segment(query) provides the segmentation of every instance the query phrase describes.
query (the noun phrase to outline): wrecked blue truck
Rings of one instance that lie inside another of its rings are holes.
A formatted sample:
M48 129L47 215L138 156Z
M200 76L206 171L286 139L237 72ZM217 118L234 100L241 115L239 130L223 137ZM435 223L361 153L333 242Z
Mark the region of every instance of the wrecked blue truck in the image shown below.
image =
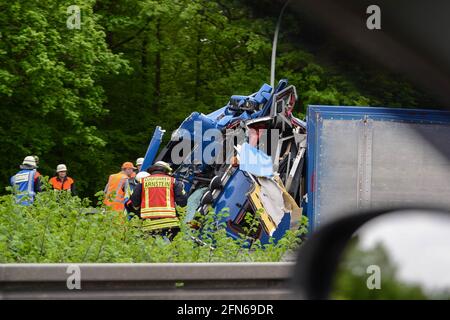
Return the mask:
M162 160L171 164L174 170L172 175L185 184L185 190L189 194L186 222L190 221L196 212L205 213L211 206L217 214L223 210L228 210L228 216L223 218L227 228L227 235L237 239L245 227L247 212L254 214L259 211L261 224L253 238L258 239L264 244L269 242L271 236L276 242L291 228L297 227L301 217L301 201L306 190L302 181L305 175L304 160L306 149L306 123L297 118L293 114L297 93L295 87L282 80L274 90L266 83L255 93L248 96L232 96L226 106L206 115L195 112L185 119L178 129L174 131L168 144L158 153L164 131L158 126L149 145L141 171L145 170L154 162Z
M293 115L298 97L296 89L285 80L281 80L275 88L265 84L256 92L248 96L233 95L225 106L207 115L194 112L172 133L170 141L160 150L164 129L156 128L146 154L142 170L146 170L152 163L162 160L172 164L174 177L183 182L189 197L185 222L192 221L196 212L205 213L212 208L217 215L225 209L229 215L221 218L230 237L238 239L246 227L245 213L258 214L260 223L257 231L250 236L254 240L259 239L262 244L269 243L270 237L275 243L290 229L298 228L302 215L308 216L310 232L339 216L354 209L364 209L379 205L392 206L417 200L422 187L450 195L450 164L433 152L425 138L420 139L414 130L420 130L435 143L441 143L450 154L450 113L439 111L361 107L308 106L306 123ZM413 179L407 180L403 175L414 176L413 171L422 172L424 163L411 161L408 157L423 156L424 152L428 153L430 174L415 175L420 182ZM430 196L434 192L427 191L434 203L450 204L450 197ZM410 162L406 167L401 161Z

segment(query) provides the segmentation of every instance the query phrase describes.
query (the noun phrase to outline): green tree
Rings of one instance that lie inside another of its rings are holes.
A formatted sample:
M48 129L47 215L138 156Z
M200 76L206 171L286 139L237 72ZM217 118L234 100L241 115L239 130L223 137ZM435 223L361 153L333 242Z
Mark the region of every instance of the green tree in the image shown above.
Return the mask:
M144 155L155 126L159 125L169 131L163 139L168 140L171 132L193 111L208 113L226 104L232 94L249 94L258 90L264 82L269 82L269 73L273 32L281 4L271 0L85 0L77 2L81 9L81 29L69 30L66 25L68 7L72 1L38 0L22 1L0 2L0 96L3 116L0 120L0 143L4 151L1 155L0 186L1 191L25 155L36 154L41 158L41 172L50 176L58 163L66 162L79 187L80 194L91 196L105 185L108 175L119 170L120 164ZM297 87L300 100L296 109L298 117L304 115L307 104L410 106L434 105L430 99L401 77L387 72L356 56L352 51L291 13L287 9L281 28L277 64L277 79L286 78Z
M99 18L93 11L94 0L79 1L81 12L81 29L68 29L66 22L68 18L67 8L74 3L70 1L34 1L12 1L0 3L0 99L2 106L2 116L0 120L0 132L2 148L1 162L11 169L1 170L0 177L3 187L25 155L34 154L41 156L42 170L51 174L56 164L65 161L76 177L81 191L96 178L95 172L101 171L103 161L102 156L106 142L93 123L95 119L106 115L108 111L104 106L105 96L104 89L98 82L105 74L117 74L127 69L127 62L109 49L105 41L105 32L98 22Z
M381 243L370 249L364 249L360 248L358 239L354 238L344 253L344 254L334 280L334 286L332 292L332 298L339 299L417 299L421 300L429 298L420 285L413 284L405 282L399 279L397 273L398 268L392 260L387 251ZM367 267L371 265L377 265L381 270L381 288L377 289L369 290L366 283L369 276L366 272Z

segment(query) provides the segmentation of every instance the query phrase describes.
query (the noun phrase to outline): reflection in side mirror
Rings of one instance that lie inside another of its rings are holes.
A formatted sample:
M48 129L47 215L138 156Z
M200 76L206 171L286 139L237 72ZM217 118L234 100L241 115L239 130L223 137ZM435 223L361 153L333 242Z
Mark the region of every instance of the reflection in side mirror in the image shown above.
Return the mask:
M330 298L335 299L450 299L450 216L433 212L411 211L407 212L396 212L381 216L369 222L357 231L345 249L335 276Z

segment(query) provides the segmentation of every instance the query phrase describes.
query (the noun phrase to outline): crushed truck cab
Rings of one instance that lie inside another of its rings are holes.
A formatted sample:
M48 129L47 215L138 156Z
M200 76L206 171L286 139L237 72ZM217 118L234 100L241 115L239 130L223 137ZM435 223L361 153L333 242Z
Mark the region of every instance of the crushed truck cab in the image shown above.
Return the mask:
M245 213L258 214L259 224L258 230L250 235L251 240L259 239L264 245L272 236L276 243L288 230L298 228L302 214L308 216L309 230L313 231L345 214L377 207L394 207L414 205L450 206L450 160L441 153L450 154L450 112L431 110L365 107L309 106L306 123L293 116L297 95L295 87L282 80L274 90L265 83L258 92L248 96L232 96L225 106L207 115L193 112L172 135L171 140L155 158L158 143L152 142L147 153L146 164L160 159L170 163L175 167L174 176L185 183L185 189L189 194L186 223L193 219L195 212L205 213L212 209L217 214L225 210L229 211L226 218L217 215L226 226L228 235L233 238L241 237L246 227ZM161 141L161 129L157 128L154 140ZM184 140L184 155L175 162Z
M162 140L163 129L157 127L145 157L144 164L141 170L145 170L153 163L160 160L170 163L174 169L173 176L184 184L189 197L185 222L193 220L196 212L204 214L212 209L215 213L227 212L227 216L217 215L226 226L227 234L233 238L240 238L246 227L245 214L258 215L259 225L256 232L248 235L251 241L259 239L262 244L269 243L271 236L276 243L291 228L297 228L300 222L302 211L299 205L306 191L304 183L306 144L306 123L295 117L293 113L297 98L295 86L289 86L287 80L281 80L275 89L265 83L257 92L247 96L233 95L225 106L207 115L195 112L185 119L177 130L172 133L170 140L156 156Z

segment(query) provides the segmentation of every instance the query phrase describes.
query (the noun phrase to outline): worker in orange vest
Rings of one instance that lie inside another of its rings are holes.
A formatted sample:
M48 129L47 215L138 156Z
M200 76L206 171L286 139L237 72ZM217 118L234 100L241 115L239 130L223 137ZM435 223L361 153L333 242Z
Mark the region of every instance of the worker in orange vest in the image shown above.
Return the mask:
M124 205L131 195L131 191L130 187L129 180L134 174L134 169L136 169L131 162L125 162L122 166L120 172L109 176L108 182L106 186L104 191L105 195L104 204L110 207L114 210L119 212L123 212L125 207Z
M67 168L65 164L59 164L56 169L56 176L52 177L49 181L49 182L52 186L54 190L62 190L71 191L72 195L75 195L75 186L74 181L71 177L67 176Z
M170 174L172 172L170 165L163 161L158 161L148 169L150 175L143 178L136 188L127 204L129 210L137 213L141 219L144 219L143 226L144 230L172 237L178 232L180 224L176 211L176 205L181 206L186 206L187 202L187 197L184 188L183 183L175 180Z

